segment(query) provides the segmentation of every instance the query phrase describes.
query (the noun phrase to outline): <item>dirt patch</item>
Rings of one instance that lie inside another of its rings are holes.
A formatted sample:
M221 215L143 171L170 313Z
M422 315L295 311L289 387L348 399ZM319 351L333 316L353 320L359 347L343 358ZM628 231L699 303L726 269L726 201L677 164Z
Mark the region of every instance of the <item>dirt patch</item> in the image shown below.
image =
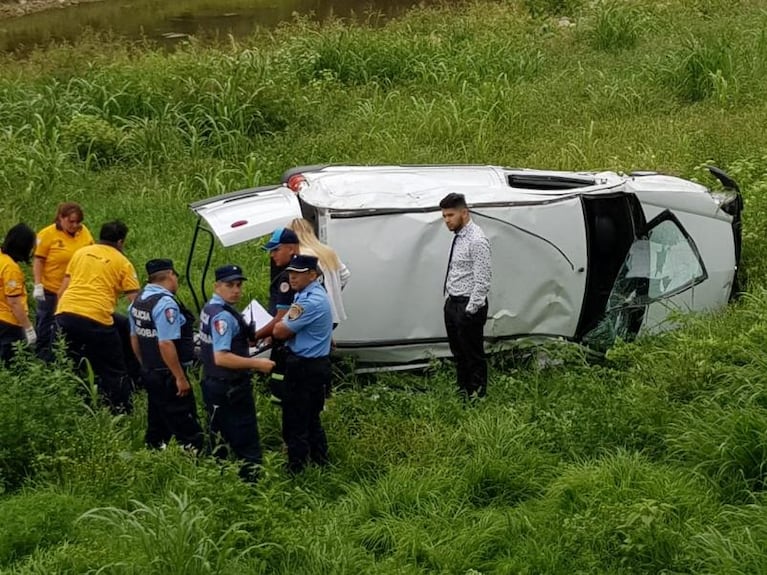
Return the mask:
M44 10L60 8L89 2L102 1L100 0L0 0L0 19L4 19L22 16Z

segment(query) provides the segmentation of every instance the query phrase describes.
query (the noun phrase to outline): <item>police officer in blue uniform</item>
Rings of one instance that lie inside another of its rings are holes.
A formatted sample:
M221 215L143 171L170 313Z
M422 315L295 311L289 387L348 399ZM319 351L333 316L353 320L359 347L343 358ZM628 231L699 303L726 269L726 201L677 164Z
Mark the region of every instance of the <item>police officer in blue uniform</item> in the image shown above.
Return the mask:
M283 437L288 449L288 471L297 474L310 462L320 465L328 463L328 450L326 436L319 417L324 407L326 385L330 385L331 373L330 353L333 323L331 307L326 290L317 280L319 275L317 257L305 255L294 255L287 267L291 286L296 292L294 301L287 313L274 327L274 335L287 341L287 352L282 409L282 427Z
M129 307L130 339L133 352L141 363L142 377L148 396L148 422L145 441L151 448L163 448L174 436L181 446L200 450L203 446L203 433L197 417L195 398L187 377L187 369L194 362L193 324L194 317L175 296L180 281L171 259L151 259L145 265L148 276L148 283Z
M246 278L239 266L231 264L216 268L214 294L202 310L200 318L200 357L203 367L202 391L208 417L210 433L221 438L243 463L239 474L247 481L256 481L262 457L251 378L252 370L268 373L275 365L272 360L250 357L249 352L250 328L236 309L232 307L242 297L242 285ZM228 452L223 444L216 446L214 453L220 457L225 457Z

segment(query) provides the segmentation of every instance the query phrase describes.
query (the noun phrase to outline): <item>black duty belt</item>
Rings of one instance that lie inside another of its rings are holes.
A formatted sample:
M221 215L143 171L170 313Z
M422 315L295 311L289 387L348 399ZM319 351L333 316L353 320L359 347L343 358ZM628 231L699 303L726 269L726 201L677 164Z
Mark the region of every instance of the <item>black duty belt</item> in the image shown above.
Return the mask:
M300 360L306 362L312 362L327 361L330 357L329 355L317 357L307 357L301 356L297 354L288 348L287 348L287 355L289 359Z

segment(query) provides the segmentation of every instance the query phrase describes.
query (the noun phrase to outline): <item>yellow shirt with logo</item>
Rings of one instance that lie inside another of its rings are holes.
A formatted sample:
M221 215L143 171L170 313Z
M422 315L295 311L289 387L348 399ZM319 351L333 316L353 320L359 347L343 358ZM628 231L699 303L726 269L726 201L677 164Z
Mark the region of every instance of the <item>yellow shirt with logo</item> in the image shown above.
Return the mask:
M25 314L28 310L26 286L23 272L18 264L11 257L4 253L0 253L0 321L12 325L21 327L22 324L16 319L8 302L9 297L21 296L21 301Z
M120 293L138 291L140 287L134 265L117 249L107 244L96 244L81 248L73 255L65 271L69 278L69 284L58 302L56 314L69 313L85 317L104 325L113 325L113 315Z
M66 272L67 266L74 253L79 249L94 243L90 231L83 225L74 236L58 228L54 223L39 231L37 235L37 243L34 256L45 259L41 281L45 290L50 292L57 293L60 287Z

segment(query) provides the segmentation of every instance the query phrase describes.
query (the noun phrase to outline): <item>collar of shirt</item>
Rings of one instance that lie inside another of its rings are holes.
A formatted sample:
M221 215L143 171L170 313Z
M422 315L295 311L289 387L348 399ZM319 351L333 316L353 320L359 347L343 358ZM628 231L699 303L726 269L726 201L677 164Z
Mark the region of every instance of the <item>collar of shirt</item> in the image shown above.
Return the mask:
M299 294L303 294L310 295L314 289L319 288L324 290L324 289L318 281L319 280L314 280L303 289L300 291L296 293Z
M218 304L222 305L226 304L226 301L219 295L214 293L210 299L210 303Z
M457 233L456 231L456 235L460 237L465 237L473 226L476 226L472 220L469 220Z
M144 291L144 295L148 297L149 296L159 293L163 293L167 295L174 296L174 294L164 287L157 284L150 283L145 286ZM145 297L141 299L147 299Z

